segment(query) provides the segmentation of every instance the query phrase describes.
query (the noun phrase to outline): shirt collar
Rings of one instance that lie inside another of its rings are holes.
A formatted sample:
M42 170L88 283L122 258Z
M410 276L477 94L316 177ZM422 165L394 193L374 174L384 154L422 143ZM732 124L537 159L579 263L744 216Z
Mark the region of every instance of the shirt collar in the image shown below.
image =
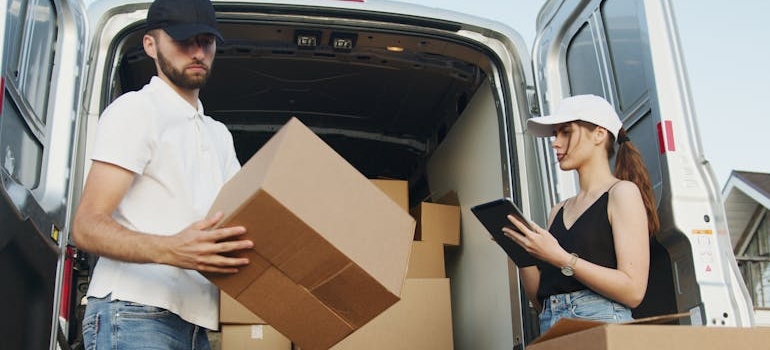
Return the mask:
M153 76L150 81L149 85L160 93L161 93L173 104L172 108L179 108L178 110L182 112L189 119L193 119L197 117L202 118L205 114L202 103L198 98L197 103L197 108L193 108L190 104L162 79L157 76Z

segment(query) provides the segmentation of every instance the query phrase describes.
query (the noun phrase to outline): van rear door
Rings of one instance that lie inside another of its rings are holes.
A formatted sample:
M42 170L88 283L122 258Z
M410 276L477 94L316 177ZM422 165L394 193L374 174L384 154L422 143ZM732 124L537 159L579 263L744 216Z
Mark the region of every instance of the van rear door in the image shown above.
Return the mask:
M692 316L679 322L686 324L718 326L752 326L753 312L750 299L741 278L732 250L715 177L704 157L698 136L670 2L666 0L626 1L622 0L565 1L555 0L545 4L538 17L538 35L533 46L533 63L539 103L543 114L547 114L560 99L567 96L590 93L603 96L615 105L634 144L640 149L652 179L662 226L652 243L652 265L647 296L635 315L644 316L690 311ZM547 144L542 145L551 174L556 178L553 202L575 194L575 179L552 166L556 164Z
M78 103L77 94L84 59L83 18L78 6L66 1L50 0L1 0L0 5L0 26L3 34L0 41L0 181L0 274L5 281L0 288L3 316L0 320L0 341L4 349L55 349L57 331L61 325L63 335L67 334L73 295L70 283L72 258L68 255L68 218L70 210L71 163Z

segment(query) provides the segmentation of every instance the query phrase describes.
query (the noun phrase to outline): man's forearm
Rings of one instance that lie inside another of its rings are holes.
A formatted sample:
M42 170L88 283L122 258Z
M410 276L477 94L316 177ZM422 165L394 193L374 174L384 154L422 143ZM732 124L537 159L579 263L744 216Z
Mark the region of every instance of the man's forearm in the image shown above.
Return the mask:
M76 245L81 249L94 254L117 260L138 263L155 263L159 262L163 252L160 236L130 230L117 222L110 215L98 214L84 214L76 216L73 228L73 239Z

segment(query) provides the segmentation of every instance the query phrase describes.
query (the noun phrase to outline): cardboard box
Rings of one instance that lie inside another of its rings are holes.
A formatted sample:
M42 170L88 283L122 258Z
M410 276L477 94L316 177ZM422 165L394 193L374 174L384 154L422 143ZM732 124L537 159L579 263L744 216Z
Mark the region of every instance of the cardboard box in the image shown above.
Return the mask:
M221 350L292 350L292 344L290 340L272 327L265 325L223 325L221 331Z
M407 212L409 211L409 205L408 182L404 180L380 179L373 179L370 181L374 184Z
M460 220L461 216L459 206L444 204L426 202L422 202L419 206L413 208L411 212L413 217L417 220L417 228L415 234L415 240L435 242L440 242L447 246L458 246L460 243Z
M365 326L361 328L332 348L334 350L394 350L454 349L453 337L449 279L444 278L416 279L408 278L405 283L401 300Z
M444 255L444 245L440 242L414 241L412 244L412 251L410 257L407 274L407 278L446 278Z
M631 324L609 324L601 322L569 319L564 319L559 321L547 332L525 348L532 350L559 350L563 349L580 350L675 350L698 349L704 350L717 349L761 349L768 348L770 336L770 328L757 327L751 328L717 327L674 325Z
M240 324L244 325L265 324L267 323L226 293L220 291L220 314L219 318L221 324Z
M254 248L232 254L249 258L251 263L236 274L205 274L218 287L304 349L327 349L366 323L398 301L406 273L415 221L387 196L298 120L293 118L264 145L220 191L209 213L221 211L225 214L219 226L246 226L246 237L254 242Z

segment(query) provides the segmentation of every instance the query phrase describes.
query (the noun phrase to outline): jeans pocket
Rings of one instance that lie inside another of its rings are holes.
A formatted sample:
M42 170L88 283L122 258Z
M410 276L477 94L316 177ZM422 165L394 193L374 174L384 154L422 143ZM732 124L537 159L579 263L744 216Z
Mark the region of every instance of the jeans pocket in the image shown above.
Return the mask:
M588 295L575 299L572 304L571 310L572 317L576 318L600 321L609 322L617 322L616 313L614 309L614 303L607 299L598 295Z
M115 331L111 341L116 349L178 349L190 347L190 339L184 339L183 334L187 334L184 322L171 312L163 308L134 303L120 301L115 304L114 322Z
M97 345L97 339L99 328L99 314L93 314L84 318L82 326L83 344L85 350L95 350Z
M173 316L173 313L163 308L130 302L120 302L117 311L121 318L141 318L145 319L149 318L153 319L162 318Z
M617 322L625 322L634 320L631 309L630 309L622 304L616 302L612 302L613 307L613 311Z

